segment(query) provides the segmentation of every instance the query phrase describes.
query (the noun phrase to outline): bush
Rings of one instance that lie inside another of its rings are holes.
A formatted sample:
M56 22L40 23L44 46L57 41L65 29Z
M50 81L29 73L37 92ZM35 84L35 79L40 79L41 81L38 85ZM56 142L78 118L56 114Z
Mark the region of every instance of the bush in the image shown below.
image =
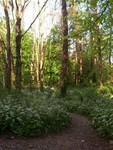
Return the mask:
M58 131L62 129L70 124L70 120L69 116L67 112L63 107L58 104L56 100L48 100L42 93L35 91L31 93L27 91L22 92L24 93L16 94L10 94L5 98L1 99L0 104L0 130L3 131L10 131L19 135L30 136L34 136L44 134L49 132Z
M113 101L109 100L110 99L105 99L103 98L100 102L96 103L99 105L96 106L95 104L95 108L94 110L91 114L92 121L92 125L101 133L101 135L107 138L113 139Z
M101 94L101 95L107 97L105 96L110 97L112 97L113 95L113 86L111 85L104 85L106 86L102 86L102 87L98 89L98 93Z
M101 133L102 136L108 138L113 139L113 100L108 97L108 94L107 97L101 93L100 95L98 91L96 93L96 89L90 88L77 88L78 91L79 89L80 91L81 92L77 92L77 96L76 94L76 89L74 89L73 88L73 92L69 90L69 94L72 93L70 96L65 98L61 104L70 112L74 112L79 114L87 116L91 119L93 127L96 128L99 133ZM82 97L84 99L81 99L81 95ZM74 92L75 90L75 94Z

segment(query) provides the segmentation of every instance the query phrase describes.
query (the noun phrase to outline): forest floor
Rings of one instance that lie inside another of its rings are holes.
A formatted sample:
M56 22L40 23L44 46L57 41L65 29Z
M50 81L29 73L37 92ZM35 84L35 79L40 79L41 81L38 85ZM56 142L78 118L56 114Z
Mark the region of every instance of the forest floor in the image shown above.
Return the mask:
M113 150L113 144L111 144L101 137L91 126L91 124L89 120L85 117L79 115L71 114L72 122L71 126L63 131L59 133L50 134L45 136L32 138L19 137L11 135L12 134L4 134L0 135L0 150Z

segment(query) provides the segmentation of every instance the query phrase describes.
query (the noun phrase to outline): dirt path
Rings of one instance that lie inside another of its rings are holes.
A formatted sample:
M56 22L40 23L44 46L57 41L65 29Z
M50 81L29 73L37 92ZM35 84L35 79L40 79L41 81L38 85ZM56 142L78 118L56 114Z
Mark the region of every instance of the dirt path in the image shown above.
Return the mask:
M113 150L113 145L108 144L105 140L100 137L90 125L90 122L84 117L78 115L72 114L71 115L72 119L72 123L71 127L62 132L55 134L51 134L44 137L36 138L25 138L13 137L10 135L1 135L0 138L0 150Z

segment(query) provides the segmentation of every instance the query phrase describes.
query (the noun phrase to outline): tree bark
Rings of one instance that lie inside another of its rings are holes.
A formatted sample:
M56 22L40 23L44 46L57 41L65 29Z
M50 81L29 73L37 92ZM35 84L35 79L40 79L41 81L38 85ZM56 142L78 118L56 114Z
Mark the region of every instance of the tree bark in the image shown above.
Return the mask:
M5 89L6 87L9 91L11 88L11 51L10 36L10 22L8 10L8 6L7 2L3 1L4 10L6 19L6 27L7 31L6 36L6 58L5 69L4 73L5 83Z
M21 89L21 79L22 81L21 72L21 65L22 67L21 58L21 19L17 14L18 17L16 19L16 38L15 36L16 44L16 63L15 74L16 72L15 77L15 85L16 89L20 91Z
M96 39L95 36L94 36L92 31L90 31L90 49L92 50L91 61L91 65L92 77L91 78L93 83L96 83L97 81L96 73L97 67L96 69L97 65L97 56L95 51L93 50L96 50L96 47L94 43Z
M0 69L3 70L4 68L5 63L6 65L6 55L4 53L5 45L4 47L4 42L1 38L0 36L0 56L1 54L0 58L2 59L3 65L3 67L1 63L1 68ZM4 74L2 74L0 82L0 87L3 87L4 83Z
M99 27L99 23L97 22L95 27L96 33L95 38L97 46L96 45L98 56L98 70L99 74L98 72L99 80L99 87L102 87L103 85L103 69L102 56L101 40L101 36ZM97 4L98 3L96 3L94 11L96 17L98 17Z
M44 76L43 71L44 67L43 69L44 65L44 53L45 49L44 45L41 45L40 53L40 57L39 68L39 80L40 86L40 90L42 93L44 89L43 84L43 80Z
M12 9L12 13L15 5L15 23L16 21L15 26L15 37L16 53L16 59L15 74L15 88L20 91L21 91L22 86L21 88L22 77L21 70L22 66L21 57L21 41L22 37L21 24L23 14L25 9L28 5L30 1L31 0L22 0L24 1L14 0L16 1L11 1L12 3L11 2ZM16 4L13 4L14 3Z
M82 53L82 47L80 42L81 41L77 39L76 42L76 50L77 56L76 60L77 64L77 74L76 72L77 76L75 77L77 77L77 81L78 83L82 83L83 81L83 66Z
M101 42L100 38L98 36L98 42L97 40L98 44L98 58L99 72L99 86L102 87L103 83L103 70L102 57L102 52L100 44Z
M103 85L103 69L102 56L101 42L99 27L98 23L96 26L97 42L98 56L98 64L99 78L99 87L102 87ZM95 10L97 11L97 9ZM95 13L97 14L97 12Z
M61 95L62 97L66 96L67 85L67 81L68 65L68 26L67 17L67 13L66 0L62 0L62 21L63 19L62 26L62 60L61 75Z

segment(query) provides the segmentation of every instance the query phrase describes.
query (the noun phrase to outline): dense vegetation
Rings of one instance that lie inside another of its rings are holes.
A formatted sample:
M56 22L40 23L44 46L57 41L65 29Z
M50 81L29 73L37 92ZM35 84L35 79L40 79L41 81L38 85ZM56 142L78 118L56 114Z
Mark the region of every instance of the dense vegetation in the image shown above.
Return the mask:
M113 139L113 96L112 98L113 92L113 88L108 86L105 87L100 90L101 89L96 89L96 87L88 87L78 86L76 87L70 87L68 90L68 95L64 98L59 97L59 91L54 91L50 88L46 88L44 93L42 93L38 90L28 91L29 90L24 90L20 93L18 93L14 91L10 92L10 93L3 90L1 95L0 102L0 131L2 132L9 131L19 135L30 136L37 136L42 134L46 134L49 132L55 132L59 131L65 127L69 126L71 122L69 115L69 113L75 113L87 116L92 122L93 127L96 128L99 133L106 138Z
M35 90L33 92L24 90L20 93L13 91L10 94L9 92L4 94L2 94L2 98L0 98L0 131L2 132L9 131L19 135L30 136L37 136L42 134L46 134L49 132L58 131L67 126L70 124L70 120L68 112L66 111L62 105L58 104L55 98L49 98L47 95L51 93L46 89L44 93L43 94L39 91Z
M106 86L100 90L93 87L78 87L70 88L68 92L69 92L69 95L61 101L59 102L69 111L67 112L71 112L87 116L90 120L91 119L93 127L96 128L99 133L104 137L109 139L113 139L113 95L113 87ZM76 92L76 96L75 94Z
M27 31L23 24L24 17L24 12L28 5L31 5L30 0L25 1L1 0L0 5L4 13L0 18L0 132L10 131L16 134L28 136L28 135L32 136L44 134L49 132L58 131L69 125L71 121L69 117L70 112L76 113L88 116L92 121L92 125L104 136L113 139L113 39L112 41L113 33L113 1L105 0L104 1L98 0L82 0L78 1L72 0L62 0L59 7L59 0L55 1L56 9L61 9L61 14L57 15L58 21L52 28L47 36L45 36L46 21L45 20L46 8L51 7L46 4L52 0L46 0L43 6L40 0L36 4L39 9L36 16L39 17L38 24L39 30L34 29L33 23L37 20L34 20L31 24Z

